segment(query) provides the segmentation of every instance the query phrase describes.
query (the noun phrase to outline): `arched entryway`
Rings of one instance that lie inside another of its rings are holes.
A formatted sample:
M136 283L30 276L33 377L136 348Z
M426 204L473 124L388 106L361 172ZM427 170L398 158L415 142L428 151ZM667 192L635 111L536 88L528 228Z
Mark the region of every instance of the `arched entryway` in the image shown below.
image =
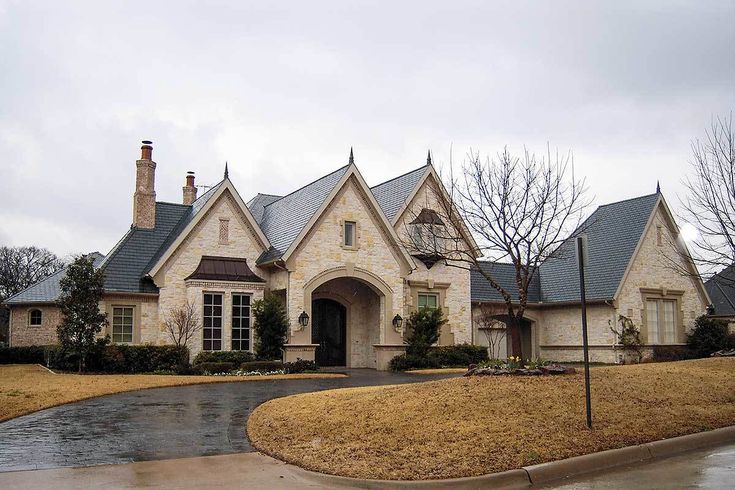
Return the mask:
M312 301L312 344L317 345L315 353L315 361L320 366L347 366L347 308L338 301L327 298L319 298Z

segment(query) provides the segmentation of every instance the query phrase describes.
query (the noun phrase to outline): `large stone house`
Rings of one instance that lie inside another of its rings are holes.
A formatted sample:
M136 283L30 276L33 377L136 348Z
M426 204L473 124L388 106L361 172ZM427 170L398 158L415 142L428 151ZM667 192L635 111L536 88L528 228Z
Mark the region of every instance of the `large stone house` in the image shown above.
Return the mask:
M647 355L654 345L676 345L685 343L685 334L696 317L705 313L710 300L663 196L658 190L653 194L600 206L580 227L586 238L587 253L585 274L590 355L591 362L622 362L624 354L611 327L619 330L618 320L621 315L631 319L638 328ZM523 358L539 357L561 361L577 361L582 358L581 313L578 260L575 236L563 242L554 254L540 265L529 293L529 306L524 316L525 321L521 328ZM472 273L473 339L475 343L487 345L499 333L491 318L502 315L502 298L475 269ZM509 264L486 263L481 266L491 271L493 277L509 290L515 290L515 269ZM500 357L506 356L506 342L499 342Z
M441 306L449 319L441 334L440 344L471 342L470 271L438 263L428 266L411 256L400 234L409 233L414 219L441 184L429 160L425 166L373 187L367 185L350 155L349 164L285 196L258 194L246 204L225 172L223 180L198 198L193 175L187 175L182 203L156 202L155 169L150 142L143 142L141 159L137 160L132 226L106 256L95 255L96 265L105 268L104 296L100 308L108 314L107 332L114 343L168 343L163 321L169 311L188 302L194 305L202 317L203 329L189 346L194 354L201 350L253 350L252 303L270 292L279 295L286 307L290 324L284 359L316 359L320 364L385 369L392 357L404 351L402 318L421 305ZM5 301L11 310L10 334L12 346L55 343L59 311L55 304L63 271Z
M436 193L445 192L431 162L408 173L369 188L350 155L349 164L285 196L260 194L245 203L224 170L224 179L199 197L193 175L187 175L181 203L155 201L155 169L150 142L143 142L141 159L137 160L132 226L106 256L94 254L95 264L105 269L105 292L100 308L109 315L107 331L113 342L162 344L169 341L163 323L170 309L193 303L202 318L203 329L188 345L194 354L202 350L253 350L252 303L269 291L279 296L286 307L290 325L284 359L315 359L321 365L386 369L391 358L405 350L403 319L417 308L441 306L449 320L440 333L439 345L466 343L487 344L488 332L503 324L494 321L488 330L488 312L497 321L503 317L501 297L478 272L437 262L411 251L410 238L437 206ZM618 362L620 353L611 329L620 314L631 318L641 329L646 345L683 343L685 330L710 302L700 279L678 275L661 258L667 252L686 250L661 193L651 195L599 207L584 226L589 246L587 296L592 361ZM537 272L522 332L523 356L567 360L581 360L580 304L574 240L570 238ZM11 311L10 342L12 346L55 343L59 311L55 304L63 271L6 300ZM514 271L509 264L483 263L506 289L513 291ZM471 234L463 230L464 246L476 250ZM508 348L502 344L500 355L505 356Z

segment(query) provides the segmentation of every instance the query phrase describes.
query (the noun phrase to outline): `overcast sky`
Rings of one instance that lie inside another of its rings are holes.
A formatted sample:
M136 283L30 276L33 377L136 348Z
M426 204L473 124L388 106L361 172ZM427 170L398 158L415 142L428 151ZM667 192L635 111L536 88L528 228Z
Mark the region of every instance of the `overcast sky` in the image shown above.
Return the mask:
M186 170L196 170L198 184L212 184L220 180L227 159L231 178L246 201L257 192L285 194L345 164L352 145L358 167L371 186L424 164L429 147L438 165L447 164L452 147L455 161L461 161L469 148L493 155L507 145L513 152L545 150L545 146L573 151L577 175L585 175L596 205L654 192L658 178L668 202L676 209L690 155L690 141L701 134L713 115L735 111L735 2L589 2L336 1L320 2L209 1L205 2L0 1L0 244L44 246L61 255L97 250L106 253L130 226L136 160L142 138L154 140L157 200L179 202Z

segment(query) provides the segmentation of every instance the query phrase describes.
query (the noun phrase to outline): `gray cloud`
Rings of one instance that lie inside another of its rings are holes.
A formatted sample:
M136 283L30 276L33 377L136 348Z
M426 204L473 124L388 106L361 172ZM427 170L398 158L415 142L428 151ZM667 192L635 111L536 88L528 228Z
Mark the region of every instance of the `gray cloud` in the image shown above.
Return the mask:
M13 244L38 244L62 253L109 249L130 225L135 160L141 138L155 140L158 199L179 202L185 171L196 170L200 184L219 181L225 159L230 162L231 176L246 200L256 192L285 193L345 163L350 146L354 146L358 165L371 184L421 165L430 147L439 163L462 159L469 146L491 155L506 146L521 152L524 145L541 153L546 145L574 151L576 172L585 175L598 204L654 191L657 178L674 208L689 155L689 141L700 134L713 114L729 113L734 107L735 7L731 2L279 2L176 2L0 2L0 172L4 186L0 198L0 239Z

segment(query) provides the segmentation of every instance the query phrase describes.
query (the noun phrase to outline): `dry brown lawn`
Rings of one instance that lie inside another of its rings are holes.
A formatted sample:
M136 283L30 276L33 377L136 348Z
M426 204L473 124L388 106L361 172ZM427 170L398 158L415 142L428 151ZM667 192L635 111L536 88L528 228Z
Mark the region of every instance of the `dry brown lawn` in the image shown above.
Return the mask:
M148 388L222 382L255 382L265 380L322 378L329 377L341 377L345 375L333 373L311 373L249 377L150 375L96 375L54 374L37 365L1 365L0 370L0 421L5 420L50 407L103 395Z
M582 374L554 377L482 377L460 378L406 385L344 389L297 395L268 401L256 409L248 421L248 433L254 446L265 453L311 470L352 477L379 479L436 479L486 474L559 459L722 427L735 424L735 358L721 358L678 362L597 368L591 371L592 384L593 431L586 429Z

